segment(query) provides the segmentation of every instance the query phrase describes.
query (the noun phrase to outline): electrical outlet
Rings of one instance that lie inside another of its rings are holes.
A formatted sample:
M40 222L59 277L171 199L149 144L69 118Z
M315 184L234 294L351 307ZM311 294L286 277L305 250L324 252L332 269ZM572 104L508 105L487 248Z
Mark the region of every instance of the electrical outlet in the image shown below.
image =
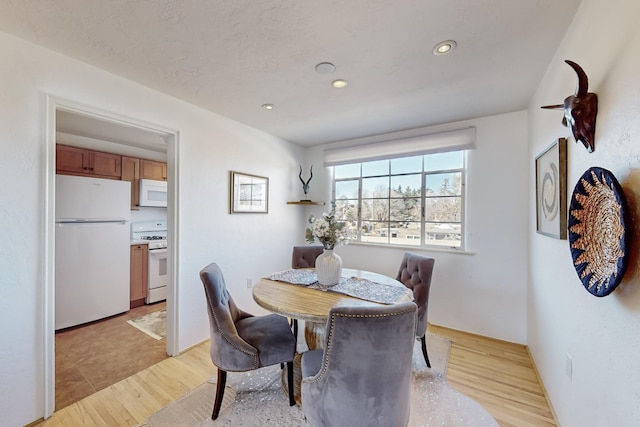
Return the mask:
M252 282L252 278L250 277L248 277L246 281L247 287L248 288L252 288L253 284Z
M565 364L565 372L568 378L571 379L572 377L572 359L571 355L567 353L566 355Z

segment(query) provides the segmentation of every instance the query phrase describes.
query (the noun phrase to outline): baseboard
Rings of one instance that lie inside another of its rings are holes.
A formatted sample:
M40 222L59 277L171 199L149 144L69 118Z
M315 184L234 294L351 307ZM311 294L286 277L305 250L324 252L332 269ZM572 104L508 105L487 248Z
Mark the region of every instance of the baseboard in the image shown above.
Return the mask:
M178 353L178 356L200 345L205 342L210 340L210 338L207 338L190 346L182 350ZM170 356L173 357L177 357L175 356Z
M38 426L44 422L44 418L40 418L40 419L34 421L30 423L25 425L24 427L33 427Z
M428 322L428 325L432 325L438 328L451 331L453 332L457 332L472 336L476 336L481 338L503 343L512 344L520 346L527 348L525 344L520 343L483 335L476 333L444 326L436 324L432 324L431 322Z
M556 413L547 393L546 388L543 382L531 353L528 346L525 346L529 359L539 383L542 389L544 397L548 405L555 422L556 426L561 427L557 417Z

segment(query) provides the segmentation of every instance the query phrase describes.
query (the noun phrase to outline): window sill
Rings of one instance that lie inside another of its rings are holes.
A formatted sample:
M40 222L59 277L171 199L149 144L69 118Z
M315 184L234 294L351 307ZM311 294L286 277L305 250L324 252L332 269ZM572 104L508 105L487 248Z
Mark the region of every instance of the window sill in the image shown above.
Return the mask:
M427 252L446 253L460 255L475 255L476 252L465 250L443 247L442 248L438 247L412 246L414 245L397 245L383 244L360 242L349 242L348 246L357 246L372 247L388 249L398 249L414 251Z

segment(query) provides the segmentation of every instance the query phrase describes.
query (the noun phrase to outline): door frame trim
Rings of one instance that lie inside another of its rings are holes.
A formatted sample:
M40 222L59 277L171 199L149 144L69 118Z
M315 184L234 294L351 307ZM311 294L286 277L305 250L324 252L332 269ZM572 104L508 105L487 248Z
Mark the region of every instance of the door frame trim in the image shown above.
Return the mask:
M55 411L55 200L56 150L56 111L61 110L117 124L154 132L161 134L166 143L167 152L168 198L167 217L169 249L168 272L169 276L167 306L167 326L166 349L169 356L179 355L179 334L178 323L179 303L178 282L179 258L177 249L179 245L178 227L180 210L178 193L179 187L179 131L131 117L124 116L47 94L45 94L45 124L44 153L45 157L44 192L44 239L42 247L44 264L43 268L42 305L42 331L43 347L42 360L44 419L49 418Z

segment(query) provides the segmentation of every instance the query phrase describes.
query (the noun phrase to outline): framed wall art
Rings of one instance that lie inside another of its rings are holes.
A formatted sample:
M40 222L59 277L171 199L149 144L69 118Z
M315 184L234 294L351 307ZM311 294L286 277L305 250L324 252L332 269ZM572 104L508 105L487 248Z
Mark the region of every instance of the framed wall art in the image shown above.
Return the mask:
M536 187L536 205L537 233L558 239L567 239L567 142L565 138L560 138L535 158Z
M268 187L269 179L265 177L242 173L234 171L230 171L230 213L268 213Z

